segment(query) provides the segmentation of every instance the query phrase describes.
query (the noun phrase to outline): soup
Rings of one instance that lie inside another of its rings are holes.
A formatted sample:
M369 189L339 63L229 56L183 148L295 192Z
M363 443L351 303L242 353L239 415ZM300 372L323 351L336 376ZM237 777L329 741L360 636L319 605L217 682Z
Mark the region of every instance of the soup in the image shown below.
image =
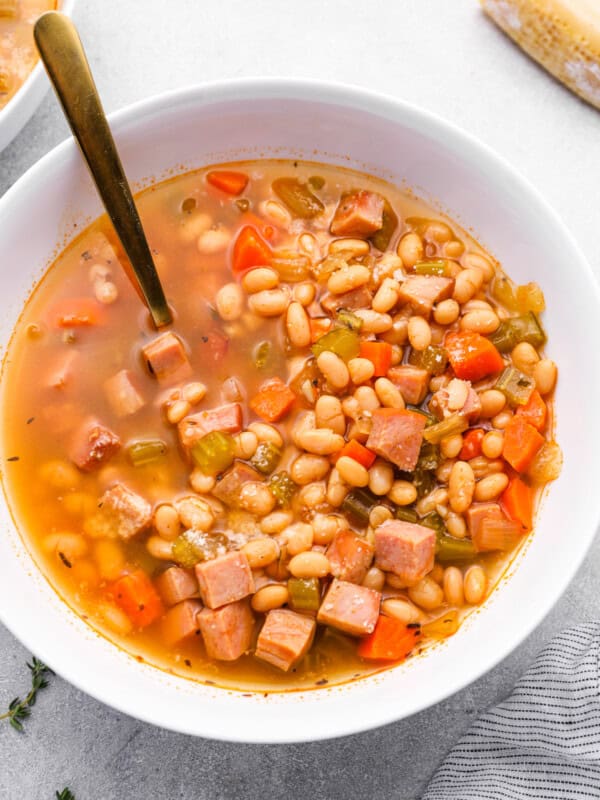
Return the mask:
M14 517L43 571L69 605L98 630L140 658L179 675L232 688L267 691L320 686L357 678L404 661L435 641L455 633L465 615L482 603L532 528L539 492L560 471L560 450L551 437L556 364L543 356L543 294L537 285L516 286L472 238L411 195L370 176L322 164L265 160L225 165L180 176L143 191L136 200L175 319L171 328L157 332L121 268L125 258L105 218L93 224L59 256L30 297L10 343L3 374L5 482Z
M43 13L57 8L56 0L0 0L0 110L6 105L26 80L39 58L33 37L33 26L39 16Z

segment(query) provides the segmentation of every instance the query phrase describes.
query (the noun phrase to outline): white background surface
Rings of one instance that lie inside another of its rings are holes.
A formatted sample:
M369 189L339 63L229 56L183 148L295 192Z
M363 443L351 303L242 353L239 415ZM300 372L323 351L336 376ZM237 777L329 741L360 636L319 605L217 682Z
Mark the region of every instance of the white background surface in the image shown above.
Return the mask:
M260 75L310 77L352 83L413 102L466 128L511 161L548 198L577 238L597 274L600 269L598 247L600 212L600 113L580 102L514 47L480 12L476 0L372 0L367 3L307 0L296 2L213 0L80 0L76 17L107 111L168 89L223 78ZM41 697L23 738L5 724L0 727L0 796L43 800L68 783L79 800L181 798L303 798L373 798L417 798L436 765L477 713L506 695L513 682L553 633L574 622L599 618L598 582L600 546L596 546L566 595L530 639L491 673L439 706L400 723L356 737L324 743L276 747L223 745L160 731L113 712L56 679ZM67 128L51 94L17 140L0 155L0 192L4 192L31 164L67 135ZM29 654L4 630L0 629L0 707L28 687L24 662ZM589 320L591 337L596 336L596 320ZM570 264L564 264L565 281L569 280ZM565 530L565 536L577 537L577 530Z

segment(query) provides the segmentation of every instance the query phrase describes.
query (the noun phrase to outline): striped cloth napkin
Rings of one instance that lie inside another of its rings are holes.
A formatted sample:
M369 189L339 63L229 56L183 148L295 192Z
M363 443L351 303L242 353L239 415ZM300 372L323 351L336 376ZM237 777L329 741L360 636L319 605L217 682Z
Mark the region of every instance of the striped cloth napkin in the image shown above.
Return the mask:
M512 694L503 702L480 717L449 754L431 781L422 800L554 800L600 798L600 623L587 623L564 631L549 644L517 684Z

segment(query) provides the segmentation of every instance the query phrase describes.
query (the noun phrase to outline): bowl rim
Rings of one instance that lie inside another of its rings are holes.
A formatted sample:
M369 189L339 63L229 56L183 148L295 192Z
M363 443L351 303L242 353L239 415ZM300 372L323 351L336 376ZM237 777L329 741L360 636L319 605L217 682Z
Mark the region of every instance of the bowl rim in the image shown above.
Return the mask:
M110 124L118 141L120 131L165 107L170 109L189 104L209 105L248 99L305 101L334 105L371 114L393 122L401 116L403 124L423 130L429 124L450 137L472 157L477 156L492 166L535 203L577 257L576 268L583 270L596 304L600 307L600 288L590 265L568 228L541 193L505 159L471 134L434 113L397 98L356 86L329 81L282 78L249 77L203 83L166 92L138 101L109 115ZM375 719L368 713L353 716L352 720L346 720L342 729L334 725L314 735L271 735L268 730L257 730L251 739L242 729L216 733L205 725L177 724L174 720L164 721L147 705L141 708L122 693L108 694L98 689L91 675L80 674L71 667L68 656L61 656L60 646L40 651L35 641L35 630L20 630L18 616L10 609L0 607L0 621L28 648L77 688L115 709L148 723L179 732L235 742L280 743L332 738L358 733L394 722L399 718L392 702L382 712L379 708ZM408 709L401 716L406 717L439 703L487 673L519 646L543 620L564 592L584 560L600 524L600 495L589 515L595 522L579 535L579 552L569 570L563 571L554 591L545 593L542 601L526 615L521 616L518 628L506 645L480 656L476 675L465 670L434 686L427 701L408 701ZM7 204L51 165L56 169L64 168L77 151L74 139L69 138L58 145L32 166L0 199L0 215Z

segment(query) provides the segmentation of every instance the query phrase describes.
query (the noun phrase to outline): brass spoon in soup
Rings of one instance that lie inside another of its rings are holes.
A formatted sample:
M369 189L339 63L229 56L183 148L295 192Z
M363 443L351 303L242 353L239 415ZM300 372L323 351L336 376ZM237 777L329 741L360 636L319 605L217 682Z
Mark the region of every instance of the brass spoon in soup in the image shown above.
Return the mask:
M34 37L42 59L71 128L85 158L96 187L130 262L129 276L140 296L148 307L153 323L157 328L170 324L172 318L117 149L106 118L77 29L69 18L59 12L51 11L41 16L34 28Z

